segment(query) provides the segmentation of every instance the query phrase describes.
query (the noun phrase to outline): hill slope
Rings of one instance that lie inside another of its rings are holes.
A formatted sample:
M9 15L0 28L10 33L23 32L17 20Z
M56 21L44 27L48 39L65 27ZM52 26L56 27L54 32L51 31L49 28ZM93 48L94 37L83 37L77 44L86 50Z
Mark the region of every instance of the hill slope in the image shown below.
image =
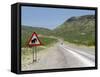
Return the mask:
M42 40L42 42L46 44L46 45L55 41L57 41L57 39L51 38L49 38L49 36L53 36L56 37L54 36L64 39L66 41L77 44L81 44L85 45L90 46L95 44L95 16L93 15L83 15L85 16L73 17L72 17L67 20L62 24L53 30L52 30L45 28L40 27L36 27L22 26L22 33L21 31L22 36L21 41L22 39L22 46L25 46L29 38L33 32L37 32L36 33L44 36L48 36L46 37L40 37L40 40Z
M33 32L36 32L38 35L42 35L42 36L39 36L39 38L43 45L44 44L44 46L50 45L52 43L56 42L58 40L54 38L50 38L49 36L52 35L52 31L50 29L47 29L47 28L41 28L41 27L29 27L29 26L22 26L22 32L21 32L21 45L22 45L22 47L26 47L28 43L28 41L31 36ZM47 37L48 36L48 37Z
M66 41L67 41L78 44L90 45L88 46L96 44L95 43L95 16L93 15L85 15L83 16L75 17L71 17L71 18L67 20L62 24L55 29L54 30L54 34L59 37L61 37Z

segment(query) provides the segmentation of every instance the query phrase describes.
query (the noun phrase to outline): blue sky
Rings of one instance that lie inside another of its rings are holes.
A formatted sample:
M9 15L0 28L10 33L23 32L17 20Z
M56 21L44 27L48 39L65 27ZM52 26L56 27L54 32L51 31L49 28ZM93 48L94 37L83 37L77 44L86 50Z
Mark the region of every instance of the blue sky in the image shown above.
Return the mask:
M37 7L32 7L22 6L21 15L21 19L22 23L21 21L22 25L37 27L42 27L52 29L56 28L57 26L61 24L69 18L73 16L79 16L91 14L95 14L95 11L93 10L86 10L72 9L66 9L52 8Z

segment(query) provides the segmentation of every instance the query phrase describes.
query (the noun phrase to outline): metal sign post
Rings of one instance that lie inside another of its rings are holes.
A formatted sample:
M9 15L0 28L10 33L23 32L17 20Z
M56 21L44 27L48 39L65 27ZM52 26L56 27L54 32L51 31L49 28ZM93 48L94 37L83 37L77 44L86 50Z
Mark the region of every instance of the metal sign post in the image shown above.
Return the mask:
M32 50L33 50L33 63L37 61L37 47L35 45Z
M37 60L37 46L43 45L42 44L39 39L36 33L34 32L31 37L28 43L30 47L32 47L33 58L33 62L36 62Z

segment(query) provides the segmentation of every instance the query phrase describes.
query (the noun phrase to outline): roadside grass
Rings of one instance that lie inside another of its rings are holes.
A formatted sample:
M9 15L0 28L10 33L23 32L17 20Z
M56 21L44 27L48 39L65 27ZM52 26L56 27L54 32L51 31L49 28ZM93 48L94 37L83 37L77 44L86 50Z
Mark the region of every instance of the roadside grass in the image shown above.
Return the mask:
M46 37L39 37L39 38L43 45L37 47L37 50L38 52L51 46L58 41L56 40L58 39ZM28 47L24 47L23 45L22 50L22 55L27 55L32 52L32 48L34 47L31 48L27 46ZM26 45L25 44L25 46L26 46ZM28 51L29 51L29 52L28 53Z
M23 68L26 67L27 67L27 65L31 64L33 60L33 46L32 48L26 47L25 48L21 48L21 64ZM42 50L46 48L42 46L38 46L40 47L37 47L37 53Z
M79 34L75 35L75 33L71 33L69 34L64 35L66 36L62 36L64 37L64 41L69 41L67 42L73 43L79 45L92 46L96 45L95 44L95 36L94 36L90 34L85 35L81 35Z
M44 37L40 37L40 39L43 44L43 46L47 46L46 47L50 46L58 41L58 40L54 38Z
M26 45L23 45L21 49L21 55L22 65L23 67L28 64L32 63L32 62L33 54L32 56L33 52L33 47L31 47L31 48L27 46L26 48ZM43 45L42 46L38 46L37 49L37 53L41 51L54 45L57 41L58 40L54 38L44 37L39 37L39 38ZM44 51L43 53L45 53Z

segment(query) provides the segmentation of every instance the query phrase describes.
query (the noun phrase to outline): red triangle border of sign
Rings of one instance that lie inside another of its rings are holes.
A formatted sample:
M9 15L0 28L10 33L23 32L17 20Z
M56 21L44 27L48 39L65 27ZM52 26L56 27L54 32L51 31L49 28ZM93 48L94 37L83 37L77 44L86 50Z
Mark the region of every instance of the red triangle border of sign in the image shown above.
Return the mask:
M38 46L42 45L42 44L37 35L35 32L33 32L31 37L28 42L28 45L31 46ZM34 35L36 36L40 44L29 44L31 40Z

